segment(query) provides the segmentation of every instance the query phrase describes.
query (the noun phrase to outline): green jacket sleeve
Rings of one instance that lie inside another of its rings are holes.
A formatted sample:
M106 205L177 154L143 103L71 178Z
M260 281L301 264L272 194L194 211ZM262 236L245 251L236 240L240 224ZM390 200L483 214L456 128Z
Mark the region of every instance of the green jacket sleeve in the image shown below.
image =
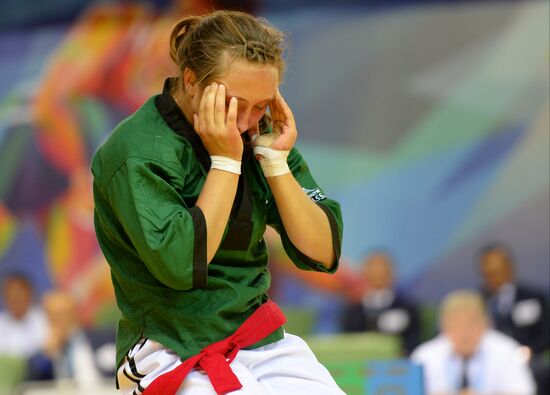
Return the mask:
M290 240L284 228L273 197L268 203L267 224L273 227L280 235L285 252L298 268L305 270L311 270L323 272L334 273L337 269L341 251L343 228L342 217L339 203L326 197L325 193L321 189L312 176L306 163L297 149L293 148L289 154L287 162L292 173L295 178L309 198L317 204L326 213L331 229L333 246L336 257L335 261L330 269L326 269L322 264L308 257L295 247Z
M199 207L188 207L178 191L183 187L184 180L182 174L152 160L145 160L137 158L129 158L116 172L106 188L107 195L113 210L133 246L148 269L157 280L169 287L180 290L206 286L207 278L206 243L206 223L202 212Z

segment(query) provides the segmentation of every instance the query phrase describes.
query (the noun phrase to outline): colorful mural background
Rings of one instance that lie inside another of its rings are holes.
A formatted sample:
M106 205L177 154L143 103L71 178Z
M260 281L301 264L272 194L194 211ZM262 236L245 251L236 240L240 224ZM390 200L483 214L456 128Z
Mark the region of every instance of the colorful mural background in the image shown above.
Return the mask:
M516 252L520 276L548 290L550 273L549 233L549 62L548 1L498 2L378 2L370 8L351 1L336 6L311 7L306 0L284 8L267 0L260 9L273 24L290 33L289 68L281 89L295 112L300 133L299 146L325 191L342 202L345 223L344 264L341 273L329 279L317 276L305 278L280 264L278 288L281 302L328 309L327 320L333 319L340 299L358 286L354 270L366 252L379 247L392 252L398 264L401 285L422 300L435 300L452 288L478 285L475 261L477 250L488 241L504 241ZM89 166L91 155L115 124L161 88L163 79L174 71L167 55L169 29L180 14L204 10L202 2L100 3L65 1L65 13L49 10L48 24L38 24L37 19L0 25L0 146L0 274L17 269L30 274L40 292L55 285L72 290L81 300L83 320L98 323L110 316L113 298L108 270L94 238ZM328 323L319 330L336 329Z

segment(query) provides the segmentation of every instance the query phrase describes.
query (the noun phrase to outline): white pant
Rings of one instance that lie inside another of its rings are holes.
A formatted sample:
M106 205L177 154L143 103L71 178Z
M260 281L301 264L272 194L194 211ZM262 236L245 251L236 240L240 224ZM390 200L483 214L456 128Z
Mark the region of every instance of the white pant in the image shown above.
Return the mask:
M233 395L345 395L343 391L339 388L325 367L320 364L306 343L297 336L286 333L283 340L252 350L240 350L230 365L242 385L241 389L230 393ZM144 388L158 376L177 367L180 363L178 356L154 341L148 340L142 345L138 344L128 353L135 363L135 369L141 376L140 385ZM193 369L186 378L179 390L178 395L216 395L207 375L203 372ZM131 371L128 361L119 368L117 373L121 392L125 395L140 394L135 373ZM124 374L123 370L132 378L131 380Z

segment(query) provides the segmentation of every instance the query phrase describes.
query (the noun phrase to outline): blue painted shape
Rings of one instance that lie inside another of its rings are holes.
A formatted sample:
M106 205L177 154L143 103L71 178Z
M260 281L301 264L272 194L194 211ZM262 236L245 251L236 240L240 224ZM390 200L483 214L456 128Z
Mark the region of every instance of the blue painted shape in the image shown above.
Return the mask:
M423 371L422 367L407 360L392 360L390 361L369 361L366 365L366 373L365 394L370 395L424 395Z
M69 188L69 181L68 176L63 173L50 163L41 151L36 140L30 140L21 154L19 163L15 169L16 175L2 197L4 201L3 202L10 212L19 217L27 215L33 215L48 207L62 194ZM21 133L28 132L30 137L32 130L27 124L13 129L11 133Z
M439 194L444 195L451 193L458 188L465 182L484 168L488 166L498 166L507 156L528 129L526 123L518 125L514 125L491 134L481 141L478 145L458 168L445 179L440 187Z
M12 243L4 255L0 257L0 278L2 278L8 273L16 272L24 275L30 279L35 289L35 300L38 301L42 293L52 287L52 283L47 266L44 255L45 248L43 238L36 227L30 220L21 224L19 230Z
M3 31L0 35L0 53L10 55L0 57L0 100L2 100L7 96L17 92L25 97L29 94L29 81L33 83L42 73L52 53L62 40L69 29L71 25L59 25L55 26L44 26L37 30L29 29L21 29L10 31Z

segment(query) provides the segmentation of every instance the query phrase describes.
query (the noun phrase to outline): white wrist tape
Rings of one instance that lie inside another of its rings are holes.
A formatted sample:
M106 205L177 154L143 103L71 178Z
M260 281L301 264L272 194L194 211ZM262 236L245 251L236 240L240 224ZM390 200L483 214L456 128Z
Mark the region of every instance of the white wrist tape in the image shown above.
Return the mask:
M281 150L277 150L267 147L257 145L253 147L254 155L261 155L263 158L259 162L265 177L270 177L282 175L290 172L287 162L287 157L290 151Z
M241 162L227 157L221 156L211 156L211 169L216 169L229 172L236 174L241 174Z

